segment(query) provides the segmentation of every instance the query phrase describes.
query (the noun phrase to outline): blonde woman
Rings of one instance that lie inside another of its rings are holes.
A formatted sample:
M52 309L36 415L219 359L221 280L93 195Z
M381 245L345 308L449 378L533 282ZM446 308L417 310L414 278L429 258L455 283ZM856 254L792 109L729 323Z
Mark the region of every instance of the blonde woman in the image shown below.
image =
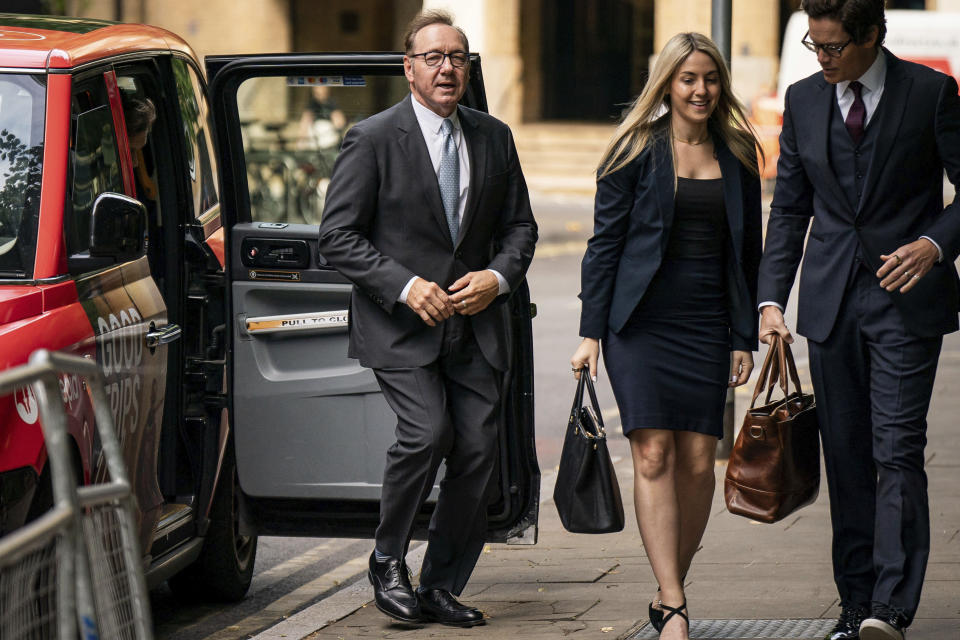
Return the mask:
M615 132L598 169L594 232L582 262L580 345L570 360L577 377L584 367L595 377L601 347L625 433L630 440L635 474L635 505L641 536L660 588L650 607L651 621L665 639L687 639L689 622L683 581L707 524L714 490L714 462L717 439L722 436L722 418L727 388L745 384L753 367L752 351L757 348L756 283L761 250L761 205L755 137L731 88L730 74L714 42L699 33L681 33L670 39L660 54L645 88Z

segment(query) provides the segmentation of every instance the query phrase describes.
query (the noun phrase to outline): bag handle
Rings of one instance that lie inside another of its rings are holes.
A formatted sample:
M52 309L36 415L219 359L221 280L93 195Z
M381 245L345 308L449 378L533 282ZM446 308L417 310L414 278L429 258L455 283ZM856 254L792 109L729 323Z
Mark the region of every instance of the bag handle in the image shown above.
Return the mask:
M766 388L766 404L770 403L773 391L776 386L780 387L786 400L790 395L790 381L798 394L802 395L802 388L791 348L779 335L774 335L772 343L769 348L759 375L751 403L750 408L754 408L758 397Z
M579 410L582 405L583 392L585 383L585 378L589 377L589 372L585 369L580 369L580 377L578 381L574 395L573 404L570 413L569 423L572 424L576 423L579 414Z
M582 368L580 371L580 376L576 390L570 416L569 423L579 428L583 431L584 435L590 438L605 438L605 431L601 412L593 383L587 368ZM589 433L583 427L582 423L579 419L579 413L583 405L583 397L584 387L587 391L589 396L590 405L585 408L591 415L598 429L598 433Z
M769 403L772 390L779 376L779 359L774 357L777 347L777 342L780 336L774 336L775 340L774 344L770 345L761 368L750 405L751 410L755 407L756 400L764 390L769 388L766 402Z
M789 382L792 381L796 391L802 393L802 390L791 347L785 342L779 339L777 347L780 373L779 380L779 384L784 394L784 397L789 397Z
M802 388L795 362L790 345L780 339L779 351L780 369L781 373L780 378L780 385L786 399L790 397L789 388L789 382L792 381L796 392L802 396Z

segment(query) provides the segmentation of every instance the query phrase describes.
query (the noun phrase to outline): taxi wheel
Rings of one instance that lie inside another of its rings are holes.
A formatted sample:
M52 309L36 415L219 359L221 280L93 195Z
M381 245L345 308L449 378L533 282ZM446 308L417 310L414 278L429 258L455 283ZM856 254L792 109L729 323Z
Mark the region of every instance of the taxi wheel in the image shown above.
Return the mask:
M239 487L232 441L227 448L216 492L210 512L210 524L200 556L194 564L169 580L170 587L179 596L191 599L200 599L232 602L241 600L245 595L252 579L257 543L257 536L241 536L239 530Z

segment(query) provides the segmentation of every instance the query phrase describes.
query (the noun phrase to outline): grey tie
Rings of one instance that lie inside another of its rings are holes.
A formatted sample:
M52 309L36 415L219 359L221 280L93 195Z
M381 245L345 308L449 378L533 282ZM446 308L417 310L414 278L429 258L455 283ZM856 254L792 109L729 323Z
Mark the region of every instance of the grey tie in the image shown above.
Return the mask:
M459 230L458 204L460 189L460 164L456 144L453 137L453 122L446 117L442 123L443 145L440 163L437 175L441 196L452 241L456 243Z

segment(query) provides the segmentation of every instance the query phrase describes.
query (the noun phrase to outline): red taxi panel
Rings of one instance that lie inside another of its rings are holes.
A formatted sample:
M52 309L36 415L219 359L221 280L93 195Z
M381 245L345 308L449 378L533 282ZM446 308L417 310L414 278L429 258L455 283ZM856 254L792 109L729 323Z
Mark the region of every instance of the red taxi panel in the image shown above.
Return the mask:
M3 66L30 69L66 69L111 56L153 50L177 50L196 58L189 45L173 33L156 27L134 24L116 24L103 21L98 21L6 14L4 18L5 26L0 27L0 56L4 61Z
M41 193L37 248L34 266L34 278L39 279L48 278L67 273L66 254L63 244L63 220L67 178L68 149L67 145L70 135L70 121L71 77L66 75L51 75L48 79L43 159L44 176Z

